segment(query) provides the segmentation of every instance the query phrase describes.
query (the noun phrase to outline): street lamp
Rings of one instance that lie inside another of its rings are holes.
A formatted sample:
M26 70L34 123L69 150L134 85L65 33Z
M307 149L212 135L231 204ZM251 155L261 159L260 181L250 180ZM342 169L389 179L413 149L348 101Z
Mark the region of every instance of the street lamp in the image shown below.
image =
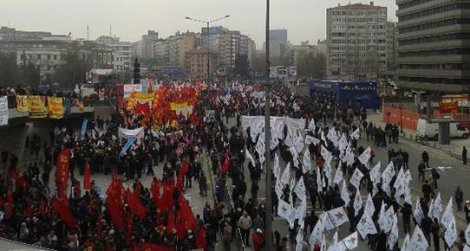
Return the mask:
M272 165L267 164L271 162L270 153L271 130L270 125L270 93L271 89L270 76L270 47L269 38L270 16L270 1L266 0L266 18L265 37L266 73L265 96L266 99L265 104L265 144L266 184L266 212L265 216L266 228L266 244L267 250L271 250L272 244L272 177Z
M207 21L208 20L194 19L196 18L186 17L184 18L187 20L193 21L201 23L206 23L207 31L207 81L209 81L210 75L210 53L209 34L209 24L219 21L226 18L230 17L230 15L225 15L225 16L215 19Z

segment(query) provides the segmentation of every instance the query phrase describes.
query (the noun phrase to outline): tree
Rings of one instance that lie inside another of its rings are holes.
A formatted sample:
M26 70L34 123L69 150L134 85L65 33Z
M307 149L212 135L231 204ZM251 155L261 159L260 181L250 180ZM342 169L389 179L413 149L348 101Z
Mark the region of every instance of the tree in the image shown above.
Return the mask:
M249 63L247 55L245 55L237 54L235 61L235 65L234 72L235 74L241 76L239 77L245 78L249 77L249 73L250 71L249 67Z
M40 74L39 70L35 65L30 62L26 63L28 64L24 63L21 67L22 79L24 84L26 85L33 86L38 86L40 82L39 80L40 76Z
M326 59L324 55L320 54L316 55L316 56L312 53L300 55L299 56L297 64L297 71L300 77L314 78L318 79L323 78L325 77L326 65Z
M0 53L0 86L14 86L21 83L21 75L17 65L16 58L16 54L14 53Z
M69 89L73 89L76 83L83 83L86 75L86 72L90 71L91 67L91 63L86 61L81 58L80 53L78 48L74 47L68 49L66 53L61 57L64 59L65 63L59 66L56 71L53 78L55 82L60 83L62 87Z

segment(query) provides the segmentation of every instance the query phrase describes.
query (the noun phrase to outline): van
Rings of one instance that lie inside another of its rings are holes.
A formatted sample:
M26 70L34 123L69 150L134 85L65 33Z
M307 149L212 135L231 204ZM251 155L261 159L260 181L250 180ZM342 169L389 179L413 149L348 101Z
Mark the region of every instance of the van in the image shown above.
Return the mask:
M432 139L436 140L438 139L439 129L439 124L437 123L430 123L426 121L428 120L422 119L418 119L417 124L417 136L422 138L425 139ZM469 131L458 123L450 123L450 137L453 138L461 138L466 139L469 135Z

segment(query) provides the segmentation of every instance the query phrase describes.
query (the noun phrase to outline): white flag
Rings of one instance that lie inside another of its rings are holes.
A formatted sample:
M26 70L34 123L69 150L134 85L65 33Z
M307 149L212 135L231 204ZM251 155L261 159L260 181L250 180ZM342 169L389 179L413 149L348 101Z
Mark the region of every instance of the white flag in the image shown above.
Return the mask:
M343 207L338 207L334 209L332 209L326 212L329 217L329 219L334 227L338 228L339 227L345 223L349 221L347 215L344 210ZM330 230L332 229L328 229L326 230Z
M290 182L289 185L290 192L292 192L296 184L296 182L295 177L293 177Z
M330 186L331 186L333 182L332 175L331 162L325 162L323 172L324 170L325 177L328 181L328 184L325 185Z
M339 185L340 182L343 181L343 175L344 177L343 172L341 166L341 162L339 162L337 167L336 170L335 176L333 182L334 183L338 185Z
M338 142L338 149L339 149L341 154L343 154L346 148L347 148L348 142L345 135L346 134L342 134L342 135Z
M301 251L303 250L303 246L304 236L303 229L299 229L296 237L296 243L295 248L296 246L296 251Z
M316 178L317 188L318 192L322 192L323 190L322 174L321 173L319 167L317 167L316 172Z
M446 227L449 226L450 223L452 219L452 217L454 217L452 205L452 197L450 197L448 203L444 212L441 219L441 224Z
M365 207L364 214L367 214L371 216L375 213L375 207L373 203L371 194L368 194L368 198L367 198Z
M311 144L318 145L320 142L320 140L316 138L309 135L306 135L305 139L305 143L308 147Z
M265 153L265 147L264 140L258 140L257 145L256 143L255 149L258 153L260 155Z
M384 170L382 174L382 187L383 191L387 193L387 195L391 196L391 190L390 183L393 178L395 174L394 165L393 167L393 162L390 162Z
M304 174L310 171L312 167L311 161L311 157L310 152L308 148L306 148L303 157L302 164L303 172Z
M360 132L358 127L350 136L352 138L357 140L360 136Z
M380 228L386 232L389 232L393 224L393 215L395 214L393 206L390 206L382 215L382 210L381 208L381 213L379 217L379 221L378 222L380 226ZM383 206L384 209L384 204L382 204Z
M397 216L395 213L393 216L393 222L391 230L388 236L387 243L389 250L393 250L393 248L398 239L399 232L398 227L398 221Z
M305 199L304 198L301 202L301 203L297 209L295 211L295 218L298 219L298 223L303 229L304 224L304 220L306 216L307 200Z
M255 166L255 164L256 164L252 155L251 154L247 148L245 151L246 155L246 159L248 159L250 161L253 166Z
M310 122L308 126L308 131L314 132L316 127L315 124L315 122L313 118L310 120Z
M350 197L349 192L346 185L346 183L343 179L343 183L341 191L341 199L345 202L345 206L348 206L350 201Z
M360 183L364 175L359 169L360 168L356 168L353 174L350 179L350 183L354 186L359 190L360 188Z
M410 184L408 184L405 189L405 203L409 203L407 204L412 205L411 189L409 185Z
M359 222L356 227L363 239L365 239L366 238L368 234L376 234L377 232L377 230L373 221L371 217L371 215L364 213L361 218Z
M437 219L439 220L440 219L440 215L443 209L441 197L439 192L436 197L432 200L431 206L429 207L428 218L429 216L432 220Z
M303 176L301 176L294 189L294 191L300 199L304 200L306 197L306 189L305 187L304 180Z
M292 205L288 203L282 199L279 199L278 208L278 215L283 218L287 220L289 218L292 211Z
M326 162L331 162L333 158L332 153L331 155L331 151L330 153L327 148L322 145L321 150L321 154L325 161Z
M371 157L371 149L369 146L358 158L358 159L363 165L367 166L369 165L369 161Z
M273 166L273 173L276 178L276 179L280 179L281 174L279 157L277 153L275 153L274 161Z
M406 235L400 250L403 251L410 251L410 239L409 234L406 234Z
M313 229L310 235L308 242L309 242L310 246L314 246L318 241L318 243L322 242L322 235L324 231L325 227L323 223L325 221L325 217L320 217ZM325 214L324 216L326 216Z
M416 225L412 236L409 244L410 250L417 251L426 251L426 250L429 245L419 225Z
M422 209L421 206L419 198L418 198L416 203L414 213L413 212L414 217L419 225L420 224L421 224L422 219L424 218L424 214Z
M452 217L451 220L450 224L448 225L444 235L444 238L446 242L449 247L452 247L455 242L457 239L457 231L456 226L455 217Z
M370 178L373 184L377 184L380 183L380 174L381 162L379 161L371 170L369 173Z
M360 190L356 190L356 193L353 206L355 211L355 215L356 217L359 213L360 209L362 209L363 205L362 196L361 198Z
M281 182L283 185L284 186L289 183L290 175L290 163L287 163L286 168L285 168L281 178Z
M359 233L355 232L353 233L342 240L339 244L339 245L343 247L343 250L351 250L357 248L358 244L358 234Z

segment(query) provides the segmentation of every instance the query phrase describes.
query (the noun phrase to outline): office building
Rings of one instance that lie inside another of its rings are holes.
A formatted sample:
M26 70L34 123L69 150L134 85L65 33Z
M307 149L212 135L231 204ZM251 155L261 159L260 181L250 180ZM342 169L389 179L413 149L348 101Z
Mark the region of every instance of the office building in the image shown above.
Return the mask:
M387 11L386 7L375 6L373 2L369 4L350 4L327 9L327 39L328 43L327 64L327 76L331 79L357 80L366 79L374 79L382 77L386 70L386 45Z
M470 0L436 0L430 1L412 0L395 0L398 7L397 15L398 19L397 27L398 31L398 51L396 77L398 86L405 89L414 89L427 90L433 92L470 92Z

